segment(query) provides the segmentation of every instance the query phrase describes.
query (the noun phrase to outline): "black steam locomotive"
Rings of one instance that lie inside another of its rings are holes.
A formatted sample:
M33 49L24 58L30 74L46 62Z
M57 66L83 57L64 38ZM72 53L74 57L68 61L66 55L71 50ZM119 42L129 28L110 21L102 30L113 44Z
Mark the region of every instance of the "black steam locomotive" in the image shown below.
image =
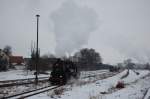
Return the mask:
M50 80L51 84L55 85L59 85L57 84L61 85L66 84L69 79L71 79L71 77L77 78L78 73L77 68L77 67L72 61L66 60L64 61L60 59L57 59L57 60L52 67L52 71L50 76Z

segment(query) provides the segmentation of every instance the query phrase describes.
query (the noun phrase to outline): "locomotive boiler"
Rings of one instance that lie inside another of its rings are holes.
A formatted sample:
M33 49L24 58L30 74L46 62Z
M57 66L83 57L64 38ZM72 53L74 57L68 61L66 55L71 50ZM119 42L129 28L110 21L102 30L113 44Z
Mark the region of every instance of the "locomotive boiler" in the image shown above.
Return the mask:
M70 80L73 76L73 78L77 78L77 72L78 74L77 67L72 61L66 60L57 59L57 61L53 64L52 69L51 75L50 76L50 80L51 84L55 85L59 85L57 84L61 85L66 84L68 80Z

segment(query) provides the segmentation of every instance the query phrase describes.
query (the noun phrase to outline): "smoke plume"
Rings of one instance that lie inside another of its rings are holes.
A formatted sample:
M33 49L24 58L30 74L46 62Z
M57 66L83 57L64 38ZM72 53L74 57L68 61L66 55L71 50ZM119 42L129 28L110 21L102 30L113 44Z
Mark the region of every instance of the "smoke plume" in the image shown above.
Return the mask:
M51 18L54 24L54 29L56 41L56 45L55 52L57 56L62 56L66 54L66 53L70 54L72 52L76 49L78 49L82 47L82 46L87 44L89 37L90 33L97 29L97 21L98 23L97 15L93 9L89 8L86 6L80 6L75 3L76 2L70 1L65 1L60 8L52 13Z

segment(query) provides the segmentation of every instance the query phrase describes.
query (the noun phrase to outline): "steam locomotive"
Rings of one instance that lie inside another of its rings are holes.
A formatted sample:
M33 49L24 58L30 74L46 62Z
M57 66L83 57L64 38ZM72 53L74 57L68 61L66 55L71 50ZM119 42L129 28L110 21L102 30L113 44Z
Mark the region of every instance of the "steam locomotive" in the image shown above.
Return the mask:
M52 69L52 71L49 79L52 85L62 85L66 84L68 80L70 80L73 76L73 78L77 78L78 74L77 67L72 61L66 60L65 61L60 59L56 59L58 60L53 64Z

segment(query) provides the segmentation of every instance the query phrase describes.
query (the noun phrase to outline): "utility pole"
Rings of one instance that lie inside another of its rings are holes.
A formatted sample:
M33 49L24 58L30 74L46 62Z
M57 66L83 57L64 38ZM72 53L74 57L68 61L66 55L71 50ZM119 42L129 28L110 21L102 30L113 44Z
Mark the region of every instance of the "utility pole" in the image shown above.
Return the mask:
M37 18L37 40L36 53L36 65L35 63L36 67L35 65L36 70L35 75L35 81L37 85L38 81L38 65L39 57L38 44L38 32L39 20L40 15L37 14L36 16Z

